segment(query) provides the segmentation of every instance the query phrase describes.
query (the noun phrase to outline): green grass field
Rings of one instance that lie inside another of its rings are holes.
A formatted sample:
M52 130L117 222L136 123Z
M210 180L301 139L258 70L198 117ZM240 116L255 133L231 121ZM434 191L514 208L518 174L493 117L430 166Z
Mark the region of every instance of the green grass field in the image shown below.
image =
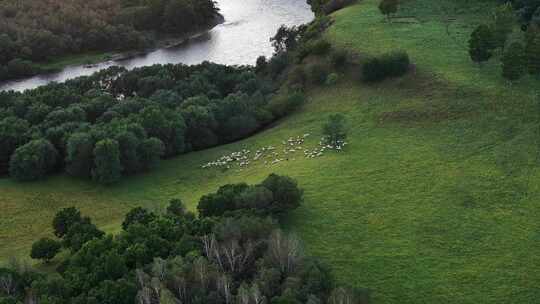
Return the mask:
M417 66L417 73L376 85L365 85L350 77L343 77L337 86L313 89L307 104L272 128L241 142L183 156L163 162L158 170L146 175L129 178L110 188L61 176L52 177L43 182L24 184L0 179L0 258L27 256L32 241L51 232L50 220L59 208L75 205L109 232L117 231L123 215L133 206L139 205L160 209L172 198L181 197L191 208L195 207L199 197L226 183L237 182L258 183L271 172L293 176L305 190L306 201L286 222L288 229L297 232L303 239L308 253L320 257L331 265L340 282L371 289L374 303L392 304L415 303L536 303L540 297L540 206L540 173L538 169L539 117L535 97L539 81L527 78L512 86L501 79L497 59L481 67L470 63L465 45L470 31L488 12L484 5L462 0L411 0L404 2L400 15L408 21L387 23L376 9L376 0L365 0L335 14L336 21L326 34L334 44L354 51L360 55L377 54L397 48L406 49ZM253 165L242 171L202 170L200 166L225 154L245 148L253 150L268 145L278 145L289 137L311 132L307 145L317 145L321 126L328 115L337 112L345 114L350 124L349 143L344 153L333 152L316 159L306 159L300 155L273 166Z

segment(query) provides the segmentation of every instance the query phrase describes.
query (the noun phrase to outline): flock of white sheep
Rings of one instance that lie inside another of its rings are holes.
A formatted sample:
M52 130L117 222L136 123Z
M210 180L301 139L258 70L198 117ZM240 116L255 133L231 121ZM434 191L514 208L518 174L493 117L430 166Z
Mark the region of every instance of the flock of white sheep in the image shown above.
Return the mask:
M241 170L254 163L261 162L266 166L270 166L285 161L294 161L302 155L306 158L316 158L324 156L325 152L329 150L342 151L347 144L345 141L339 141L334 144L328 144L323 136L318 146L309 148L306 141L311 135L308 133L301 136L291 137L281 143L281 147L277 147L272 145L263 147L254 151L247 149L230 153L230 154L222 156L218 159L202 165L202 169L217 168L228 170L236 167Z

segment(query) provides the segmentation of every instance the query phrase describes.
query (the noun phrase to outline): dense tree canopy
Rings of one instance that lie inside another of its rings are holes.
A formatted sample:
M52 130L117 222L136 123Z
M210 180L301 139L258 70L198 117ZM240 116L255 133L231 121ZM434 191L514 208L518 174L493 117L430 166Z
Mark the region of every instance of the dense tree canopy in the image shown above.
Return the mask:
M0 0L0 80L4 79L28 76L38 71L32 63L64 55L92 51L127 50L144 48L150 46L160 33L183 34L213 24L216 20L217 10L212 0L74 0L70 1L48 0L43 1L27 0Z
M54 170L64 168L67 173L73 176L93 179L105 184L117 181L123 176L153 169L162 157L170 157L190 151L206 148L246 137L286 113L274 110L270 101L275 90L271 82L248 67L230 67L208 63L195 66L173 65L144 67L130 71L114 67L91 76L78 78L62 84L52 84L23 93L7 92L0 93L1 110L0 115L0 173L7 174L8 168L12 176L22 180L33 180L43 177Z
M233 198L242 201L235 213L198 217L186 211L180 200L172 200L165 214L159 214L137 207L126 215L122 230L114 236L106 236L92 225L90 219L82 217L76 208L61 209L54 221L54 231L62 231L59 235L63 247L69 249L58 258L61 262L54 273L43 274L32 271L20 271L16 269L0 268L0 279L2 283L11 282L0 286L0 303L22 303L32 299L31 303L80 304L109 303L119 304L188 303L222 304L305 303L343 303L362 304L368 301L356 290L337 287L331 275L330 269L318 260L304 255L301 242L296 236L282 232L277 219L268 216L276 213L267 213L268 203L275 204L284 213L298 207L302 191L290 177L271 175L260 185L228 185L221 187L228 197L240 190L245 190L241 196ZM32 258L48 260L58 252L60 242L50 239L42 239L35 243L32 250ZM94 228L88 229L79 229L82 224ZM70 239L81 241L74 247Z

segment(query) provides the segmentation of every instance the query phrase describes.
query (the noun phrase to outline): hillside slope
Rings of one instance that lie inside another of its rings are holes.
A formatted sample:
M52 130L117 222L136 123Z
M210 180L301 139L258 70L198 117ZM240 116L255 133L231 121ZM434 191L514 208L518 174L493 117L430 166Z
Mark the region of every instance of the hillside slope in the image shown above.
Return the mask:
M337 86L311 90L308 104L274 127L246 140L226 146L182 156L162 163L161 168L150 174L127 179L117 186L106 188L60 175L39 183L21 184L6 180L0 180L0 257L26 256L32 241L50 232L49 223L55 211L62 207L75 205L109 231L117 231L122 215L134 205L162 207L170 198L181 197L192 209L201 195L216 190L219 185L232 182L258 183L271 172L289 175L297 179L307 195L304 204L287 222L289 229L297 231L304 240L308 253L319 256L332 265L336 276L342 282L372 290L375 303L535 303L540 296L537 283L540 279L540 224L538 154L538 115L535 96L536 80L527 79L510 86L501 79L496 61L480 68L471 63L464 47L475 22L481 21L492 2L484 2L411 0L406 2L400 14L406 17L387 24L377 10L375 0L366 0L335 14L335 22L326 35L336 44L362 54L376 54L396 48L406 49L418 67L416 73L378 85L363 85L353 77L343 77ZM227 154L244 149L256 150L271 145L280 147L287 138L311 133L303 147L317 147L321 125L330 113L345 113L350 125L349 144L344 152L330 152L319 158L305 158L302 153L288 154L288 159L274 165L257 162L241 170L201 169L201 165Z

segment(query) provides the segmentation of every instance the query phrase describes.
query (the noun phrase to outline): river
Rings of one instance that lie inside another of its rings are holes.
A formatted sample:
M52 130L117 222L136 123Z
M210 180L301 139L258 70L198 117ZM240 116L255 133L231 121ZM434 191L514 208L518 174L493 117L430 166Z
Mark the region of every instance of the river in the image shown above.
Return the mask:
M253 64L260 55L271 56L273 49L269 40L281 25L299 25L311 21L314 16L305 0L217 0L216 2L226 21L211 30L174 47L159 49L146 54L122 60L104 62L87 68L83 65L73 66L68 66L58 73L46 74L0 84L0 90L9 90L22 91L44 85L50 82L60 82L77 77L91 74L114 65L126 67L128 69L156 64L180 63L189 64L195 64L207 61L230 65L242 65Z

